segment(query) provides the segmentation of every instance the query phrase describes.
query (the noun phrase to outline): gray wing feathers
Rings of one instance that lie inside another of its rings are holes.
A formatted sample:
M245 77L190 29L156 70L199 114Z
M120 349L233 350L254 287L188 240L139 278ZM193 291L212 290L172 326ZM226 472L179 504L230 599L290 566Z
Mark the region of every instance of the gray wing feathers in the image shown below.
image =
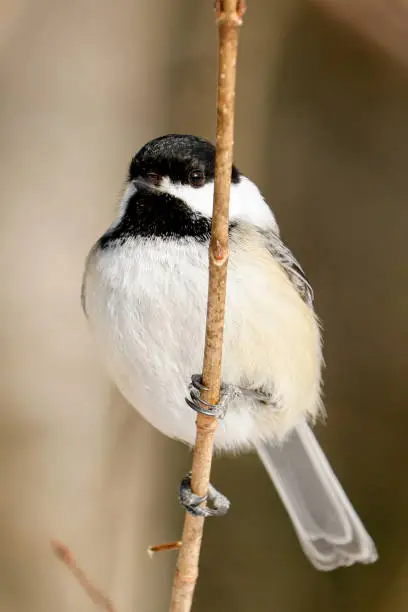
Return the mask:
M271 254L280 264L302 298L310 307L313 307L313 301L314 297L313 290L302 268L290 250L284 244L277 233L271 230L261 232L266 240L267 248Z
M292 520L303 550L315 567L320 570L332 570L338 567L351 565L356 562L367 563L375 562L378 555L374 544L342 488L309 426L304 421L292 433L286 442L281 446L275 446L265 443L257 443L258 453L277 489Z

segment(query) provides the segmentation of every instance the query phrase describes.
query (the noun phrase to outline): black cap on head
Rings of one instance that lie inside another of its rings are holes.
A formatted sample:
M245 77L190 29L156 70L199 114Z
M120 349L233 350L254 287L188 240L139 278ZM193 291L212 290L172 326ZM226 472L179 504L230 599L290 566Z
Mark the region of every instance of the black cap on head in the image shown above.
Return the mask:
M150 141L133 157L129 170L129 180L146 177L149 173L155 173L162 177L169 177L172 182L178 182L182 184L188 184L188 178L191 171L198 170L204 172L206 182L214 181L215 163L215 147L209 141L192 135L169 134ZM240 173L233 165L231 179L233 183L240 183Z

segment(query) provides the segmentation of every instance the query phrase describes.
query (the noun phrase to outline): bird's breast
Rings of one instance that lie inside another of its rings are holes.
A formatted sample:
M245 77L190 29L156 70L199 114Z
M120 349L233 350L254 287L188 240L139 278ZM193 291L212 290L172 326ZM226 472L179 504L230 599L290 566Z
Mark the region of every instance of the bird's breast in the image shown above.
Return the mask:
M207 262L208 256L207 246L199 244L181 245L163 241L132 240L127 243L106 249L95 248L88 261L84 282L86 312L102 358L112 378L126 398L155 426L169 436L190 440L194 434L194 417L183 419L190 410L184 402L191 373L201 372L204 344L208 278Z
M125 397L157 428L167 435L193 443L195 431L195 414L184 402L191 374L201 372L204 346L208 283L208 245L194 241L183 243L173 241L132 239L123 244L103 249L95 248L88 261L85 277L85 307L101 355L111 376ZM319 406L321 353L319 329L313 313L301 299L279 264L264 250L232 244L228 273L222 373L223 381L231 384L265 390L274 396L274 404L282 408L280 415L272 411L259 413L259 406L235 405L230 408L222 427L217 432L216 445L233 448L245 446L257 436L282 438L304 415L316 413Z

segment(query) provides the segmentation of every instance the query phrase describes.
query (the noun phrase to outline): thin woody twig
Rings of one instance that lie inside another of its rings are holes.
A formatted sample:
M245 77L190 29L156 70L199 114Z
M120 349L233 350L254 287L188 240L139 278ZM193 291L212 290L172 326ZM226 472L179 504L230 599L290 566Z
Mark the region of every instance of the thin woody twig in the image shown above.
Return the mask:
M99 589L94 586L85 573L77 564L72 551L64 544L54 539L51 544L55 554L67 567L72 573L91 600L102 608L106 612L116 612L116 610L108 597Z
M217 22L219 29L219 55L215 179L212 228L209 252L209 283L206 334L202 381L208 391L203 395L205 400L216 405L220 398L221 368L227 270L229 251L228 243L229 203L232 162L236 68L239 27L246 7L242 0L217 0L216 5ZM204 518L186 514L185 518L181 548L179 552L171 599L170 612L187 612L191 609L194 591L198 575L198 566L204 523ZM201 496L207 493L210 477L214 438L217 426L217 418L198 414L196 423L197 429L193 460L191 485L194 492Z
M180 549L182 545L182 541L175 541L171 542L157 545L153 545L149 546L147 551L149 555L149 556L153 556L155 553L160 552L167 551L171 551Z

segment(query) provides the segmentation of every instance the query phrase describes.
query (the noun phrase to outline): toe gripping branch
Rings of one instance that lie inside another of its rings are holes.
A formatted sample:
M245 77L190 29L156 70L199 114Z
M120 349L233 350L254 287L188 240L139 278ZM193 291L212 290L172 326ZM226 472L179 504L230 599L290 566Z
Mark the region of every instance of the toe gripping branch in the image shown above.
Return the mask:
M216 516L223 516L228 512L230 505L229 500L222 494L213 487L213 485L209 484L208 494L202 497L194 493L191 488L191 472L189 472L181 482L180 486L179 501L186 511L193 515L193 516L206 518ZM200 505L207 501L207 500L212 502L212 507L204 506Z
M221 385L221 395L219 403L214 405L201 398L201 391L208 391L208 388L203 385L201 375L197 374L193 374L191 378L191 382L189 386L190 398L185 398L187 405L197 412L209 416L216 417L220 419L224 418L230 401L236 393L231 385Z

